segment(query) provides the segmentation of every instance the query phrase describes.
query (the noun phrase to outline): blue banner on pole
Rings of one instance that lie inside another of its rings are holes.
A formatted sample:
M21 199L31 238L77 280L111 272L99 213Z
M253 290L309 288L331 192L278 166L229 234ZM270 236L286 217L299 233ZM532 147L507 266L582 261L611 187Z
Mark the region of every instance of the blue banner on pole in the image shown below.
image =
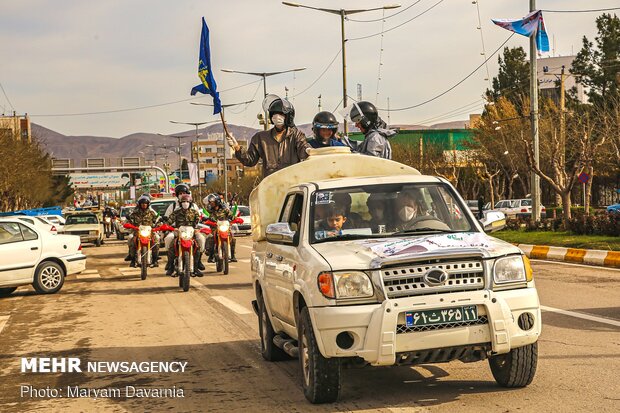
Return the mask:
M202 21L202 28L200 44L199 57L198 75L202 83L192 88L191 93L192 96L199 92L200 93L212 95L213 99L214 110L213 114L217 114L221 112L221 103L215 80L212 72L210 55L209 34L209 30L204 18L203 16Z

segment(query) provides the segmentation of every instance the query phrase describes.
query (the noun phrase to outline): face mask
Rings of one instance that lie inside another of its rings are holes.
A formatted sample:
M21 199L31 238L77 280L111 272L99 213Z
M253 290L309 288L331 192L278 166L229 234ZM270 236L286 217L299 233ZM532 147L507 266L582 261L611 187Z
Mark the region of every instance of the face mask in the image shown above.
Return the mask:
M184 209L188 209L190 204L188 203L190 202L183 202L182 201L181 206Z
M284 124L285 120L285 116L281 114L274 114L272 117L272 123L277 127L282 127Z
M410 206L405 206L398 212L399 218L403 221L407 221L411 220L414 216L415 212L415 208Z

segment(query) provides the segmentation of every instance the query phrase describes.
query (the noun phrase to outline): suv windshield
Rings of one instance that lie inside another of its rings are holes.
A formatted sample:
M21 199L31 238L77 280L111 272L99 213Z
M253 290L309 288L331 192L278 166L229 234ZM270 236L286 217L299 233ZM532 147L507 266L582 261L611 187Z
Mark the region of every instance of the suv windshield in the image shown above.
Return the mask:
M96 216L92 215L72 215L74 216L69 216L66 220L66 225L88 224L98 224Z
M475 227L464 213L464 207L454 196L450 188L441 184L383 184L368 186L318 191L313 193L311 201L311 217L310 224L311 242L318 242L332 240L424 233L465 232L474 231Z
M244 206L239 206L238 209L240 211L240 215L243 216L249 216L250 214L250 210L248 207Z
M153 202L151 203L151 207L159 216L163 216L170 205L175 203L175 199L170 199L172 200Z

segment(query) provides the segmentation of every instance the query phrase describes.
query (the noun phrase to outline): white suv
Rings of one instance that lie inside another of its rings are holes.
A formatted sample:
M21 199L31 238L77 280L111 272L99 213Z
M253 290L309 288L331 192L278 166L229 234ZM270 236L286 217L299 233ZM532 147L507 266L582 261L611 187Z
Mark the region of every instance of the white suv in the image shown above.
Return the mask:
M501 200L496 203L494 209L498 211L502 212L509 218L530 218L532 213L532 199L512 199L510 200ZM546 208L541 204L540 208L541 212L541 217L542 219L546 218Z

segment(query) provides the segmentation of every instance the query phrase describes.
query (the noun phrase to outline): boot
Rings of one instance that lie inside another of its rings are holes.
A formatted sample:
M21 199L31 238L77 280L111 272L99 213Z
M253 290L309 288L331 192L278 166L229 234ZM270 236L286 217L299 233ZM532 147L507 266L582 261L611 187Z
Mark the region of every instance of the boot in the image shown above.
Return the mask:
M166 268L166 275L169 276L173 276L174 271L175 271L174 265L175 255L174 250L171 246L168 251L167 253L168 261Z
M232 244L231 247L231 255L230 262L237 262L237 260L235 254L235 250L236 244Z
M195 255L194 275L201 277L204 275L202 271L200 270L199 265L196 264L200 262L202 254L201 252L197 252ZM204 270L204 265L203 268Z
M211 249L210 253L209 254L208 263L213 263L214 261L214 249Z
M131 261L132 257L132 256L129 252L126 257L125 256L124 261L128 262Z
M131 261L129 265L130 267L135 268L137 267L136 261L134 257L133 258L132 256Z
M201 261L202 256L203 254L199 252L195 254L195 268L197 268L199 270L204 270L206 269L204 265Z
M159 267L159 262L158 264L159 259L159 255L157 250L154 250L152 256L152 262L151 267L154 268Z

